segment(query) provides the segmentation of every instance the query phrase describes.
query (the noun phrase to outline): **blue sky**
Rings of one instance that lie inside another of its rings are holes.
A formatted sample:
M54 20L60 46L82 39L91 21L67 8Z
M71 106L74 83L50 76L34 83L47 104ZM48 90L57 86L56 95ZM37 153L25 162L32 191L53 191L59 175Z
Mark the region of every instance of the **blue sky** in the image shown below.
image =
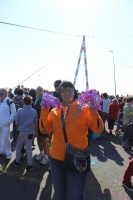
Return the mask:
M83 34L86 38L86 48L88 71L89 87L90 89L94 88L102 92L106 92L109 94L114 94L114 76L113 55L110 51L114 51L114 57L116 77L116 92L120 95L133 94L132 84L133 68L133 11L133 0L47 0L11 0L0 0L0 21L43 29L48 31L40 31L13 26L5 25L0 23L0 66L1 74L0 85L13 88L22 82L25 87L36 87L41 84L46 89L53 90L53 82L57 79L74 81L74 78L81 46ZM86 84L83 59L82 57L76 84L76 88L80 91L85 90ZM25 81L23 81L43 66L45 67L39 71ZM50 32L49 31L57 32L62 34L58 34Z

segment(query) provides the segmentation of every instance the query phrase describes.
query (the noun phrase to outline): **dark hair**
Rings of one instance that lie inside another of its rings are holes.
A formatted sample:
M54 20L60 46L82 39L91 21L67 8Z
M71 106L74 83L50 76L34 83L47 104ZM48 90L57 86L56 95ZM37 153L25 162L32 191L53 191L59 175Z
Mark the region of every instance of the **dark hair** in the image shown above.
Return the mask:
M62 82L61 80L57 80L54 82L54 86L58 86L57 85L59 86Z
M106 93L104 93L102 94L105 99L108 99L108 94Z
M75 93L73 100L74 100L78 99L78 95L76 90L73 84L69 81L64 81L60 84L59 89L59 100L62 102L61 94L60 93L61 87L66 88L68 87L74 89L74 93Z
M128 96L127 99L128 104L129 103L133 100L133 96Z
M23 89L19 88L17 90L17 95L23 95L24 92Z
M112 101L113 103L117 103L118 101L115 97Z
M37 89L31 88L29 92L29 94L33 99L34 102L36 98L36 90Z
M32 99L33 98L29 95L28 94L25 98L24 96L24 104L27 105L31 105Z

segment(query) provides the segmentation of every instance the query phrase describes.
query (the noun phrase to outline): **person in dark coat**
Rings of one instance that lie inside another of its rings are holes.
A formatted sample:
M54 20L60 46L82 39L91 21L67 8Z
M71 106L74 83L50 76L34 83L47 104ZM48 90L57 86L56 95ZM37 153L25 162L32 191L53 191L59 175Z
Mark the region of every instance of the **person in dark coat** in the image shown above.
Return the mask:
M53 96L59 98L59 85L63 82L60 80L56 80L54 83L55 91L53 92Z

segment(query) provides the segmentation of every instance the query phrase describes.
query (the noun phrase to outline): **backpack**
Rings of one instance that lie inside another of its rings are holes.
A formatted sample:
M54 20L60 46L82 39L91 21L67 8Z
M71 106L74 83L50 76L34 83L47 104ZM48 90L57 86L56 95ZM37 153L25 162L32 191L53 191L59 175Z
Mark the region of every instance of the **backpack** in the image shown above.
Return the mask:
M14 102L10 99L6 99L8 100L6 101L8 106L9 106L10 114L11 112L10 105Z
M22 95L20 98L16 98L15 96L15 100L14 103L16 108L16 112L21 106L21 101Z

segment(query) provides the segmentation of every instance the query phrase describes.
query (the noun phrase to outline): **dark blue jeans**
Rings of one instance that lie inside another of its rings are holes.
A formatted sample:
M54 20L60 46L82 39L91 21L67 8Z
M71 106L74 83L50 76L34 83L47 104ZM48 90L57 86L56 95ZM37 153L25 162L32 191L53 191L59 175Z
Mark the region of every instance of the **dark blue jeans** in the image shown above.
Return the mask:
M86 175L88 174L78 174L70 172L66 172L66 171L64 168L64 162L59 160L53 159L53 158L49 156L49 161L51 172L52 179L55 191L56 200L83 200L83 191L86 178Z

